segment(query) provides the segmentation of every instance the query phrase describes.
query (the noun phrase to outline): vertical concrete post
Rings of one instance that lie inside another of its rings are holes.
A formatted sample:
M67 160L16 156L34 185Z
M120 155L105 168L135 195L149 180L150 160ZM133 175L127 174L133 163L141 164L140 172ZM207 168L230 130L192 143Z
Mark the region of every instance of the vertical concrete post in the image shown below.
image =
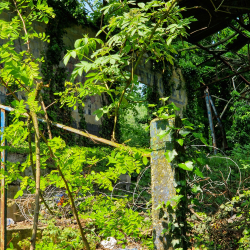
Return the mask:
M1 231L1 250L5 250L6 248L6 233L7 215L7 203L6 205L7 199L7 194L5 186L5 178L1 179L1 223L0 227ZM4 109L1 109L1 132L3 133L6 126L6 113ZM5 170L6 153L4 149L1 153L1 170ZM1 146L5 146L5 140L3 140L3 136L1 136Z
M169 125L173 126L174 120L165 120L155 119L151 122L150 126L151 148L153 151L151 154L151 174L152 206L153 232L154 242L155 249L159 250L168 249L172 249L170 239L166 234L162 234L162 230L167 227L166 220L163 219L159 209L156 211L156 207L163 202L166 202L176 195L175 187L174 170L171 165L166 159L164 154L166 150L173 149L173 142L171 139L170 133L161 139L158 135L161 131L165 131L168 129Z

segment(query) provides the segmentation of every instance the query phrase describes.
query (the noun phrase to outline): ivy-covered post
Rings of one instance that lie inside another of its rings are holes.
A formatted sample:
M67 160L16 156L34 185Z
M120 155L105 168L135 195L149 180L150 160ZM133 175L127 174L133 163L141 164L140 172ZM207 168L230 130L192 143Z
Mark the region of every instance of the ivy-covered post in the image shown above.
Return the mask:
M173 149L174 145L173 141L170 134L166 135L162 138L158 136L162 131L166 131L170 124L172 127L175 121L171 119L167 120L154 119L150 125L151 149L153 150L151 154L151 176L152 182L151 186L152 194L152 208L153 230L153 237L155 249L159 250L168 249L172 249L171 244L171 239L166 233L162 234L164 228L167 228L167 221L163 218L164 216L163 210L159 209L156 209L158 205L162 204L162 202L166 203L169 200L176 195L175 187L174 170L171 165L166 159L165 155L165 151Z

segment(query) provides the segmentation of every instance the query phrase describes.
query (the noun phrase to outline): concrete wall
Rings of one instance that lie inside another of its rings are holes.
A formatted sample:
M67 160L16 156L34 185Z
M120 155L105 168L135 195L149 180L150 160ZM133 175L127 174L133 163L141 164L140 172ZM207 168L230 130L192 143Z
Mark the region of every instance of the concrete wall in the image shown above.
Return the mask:
M88 132L99 136L99 132L101 124L101 120L97 121L95 119L94 111L102 106L101 96L97 95L90 97L86 98L84 110L84 114ZM64 43L69 49L73 49L75 41L83 37L83 34L89 34L89 37L95 37L96 31L88 27L82 27L74 25L70 28L65 30L68 32L64 35L63 39ZM47 43L35 38L31 41L30 45L32 53L36 57L41 57L43 52L45 52L47 45ZM79 123L81 118L79 114L78 109L74 110L72 108L72 113L73 121L71 126L75 128L80 128ZM45 32L46 25L38 22L34 22L34 28L37 33L41 33ZM66 68L67 72L71 74L74 68L74 64L78 62L76 59L71 58ZM6 99L6 89L2 86L0 86L0 103L4 104ZM15 47L17 52L19 52L26 49L26 45L21 44L21 39L15 41ZM12 13L4 12L0 14L0 19L8 21L13 17ZM84 83L86 79L85 74L81 77L77 76L77 81ZM17 94L20 99L25 99L24 93L18 92ZM0 46L4 44L4 40L0 40ZM59 66L65 66L62 61Z
M148 61L146 64L147 55L145 55L138 67L135 73L139 76L139 81L149 86L158 85L159 93L162 97L164 92L162 74L152 71L152 61ZM87 97L85 101L84 114L87 125L87 131L92 134L99 135L99 132L101 124L101 120L97 121L95 119L94 111L102 106L102 100L100 96L96 95L95 96ZM185 82L182 75L180 70L173 70L173 75L170 83L172 86L172 94L170 101L175 103L179 107L181 108L180 114L182 114L182 109L186 106L187 102L185 87ZM67 33L64 35L63 39L64 43L69 49L74 47L75 40L82 38L84 34L88 34L90 38L91 37L95 37L97 31L92 28L88 27L83 27L74 25L70 28L66 29ZM32 52L35 57L41 57L42 53L46 50L47 43L41 41L37 39L33 39L30 45ZM76 128L80 128L79 124L80 120L78 109L74 110L72 109L73 122L72 126ZM46 25L42 23L34 22L34 29L39 33L45 32ZM72 57L66 67L68 73L72 73L74 68L74 64L78 62ZM3 103L5 102L5 97L6 91L4 87L0 86L0 102ZM9 20L13 17L12 13L7 13L3 12L5 13L0 14L0 19ZM21 51L25 49L25 45L22 45L19 40L15 42L15 46L17 51ZM82 77L78 76L78 81L84 83L86 79L84 71ZM18 93L19 98L23 98L22 93ZM3 43L3 40L0 39L0 47ZM64 66L62 61L59 66Z
M171 97L169 98L169 102L174 102L176 106L180 108L180 111L177 112L178 115L182 116L183 112L187 104L187 96L185 86L185 80L180 69L174 69L172 73L173 73L169 83L168 83L171 87ZM151 61L146 62L147 57L145 56L144 56L135 73L137 74L140 82L152 87L153 85L157 84L158 89L160 97L167 97L165 96L164 95L163 76L160 72L155 72L152 70L153 66Z

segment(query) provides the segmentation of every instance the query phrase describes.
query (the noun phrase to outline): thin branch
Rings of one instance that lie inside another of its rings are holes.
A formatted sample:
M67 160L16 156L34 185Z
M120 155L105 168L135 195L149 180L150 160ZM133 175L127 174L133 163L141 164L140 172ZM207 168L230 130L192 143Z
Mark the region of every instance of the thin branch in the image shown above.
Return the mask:
M36 113L33 111L31 111L31 115L33 123L35 130L35 136L36 156L36 186L35 201L34 218L33 225L32 236L30 241L31 243L30 250L34 250L35 248L36 243L36 239L38 223L39 210L40 204L39 206L40 187L40 173L41 175L40 168L40 144L39 127Z
M66 179L62 172L61 168L60 168L59 164L56 164L58 171L64 182L70 201L71 206L73 213L78 225L81 235L83 242L87 250L90 250L90 247L87 239L83 231L83 229L79 219L78 213L76 209L74 200L68 184ZM51 158L56 160L55 161L55 163L57 159L53 152L48 144L48 142L44 135L40 132L40 134L42 138L47 145L49 149ZM51 138L49 139L52 139L52 132L49 124L50 122L45 108L45 116L48 130L49 130L49 135L51 135ZM45 107L45 105L43 106Z
M19 99L13 91L9 88L8 84L4 81L2 77L0 77L0 79L3 84L6 88L17 101L21 101Z
M49 133L49 138L52 139L52 134L50 126L50 123L46 109L42 96L40 96L41 104L42 107L44 112L45 112L45 117L47 125L48 135Z
M23 29L25 33L25 34L28 38L28 35L25 22L18 8L15 0L13 0L14 4L16 8L16 10L23 24ZM27 44L28 51L30 51L30 44L29 46L30 41L28 40L26 44Z
M224 0L222 0L222 1L218 7L217 8L218 11L219 9L224 2Z
M248 68L244 68L246 69L244 70L243 71L232 74L231 74L227 76L211 82L209 83L204 86L202 86L194 90L196 91L200 89L204 88L210 85L221 81L232 77L235 76L239 75L243 73L245 73L249 71L250 71L250 67L246 67Z
M139 55L134 67L132 70L135 72L143 56L146 51L147 47L151 41L157 29L160 25L163 19L164 20L169 14L169 13L173 7L179 0L173 0L171 4L167 9L165 13L158 21L153 30L151 34L144 44L143 48ZM130 78L129 78L125 87L123 90L119 100L116 108L116 112L118 112L119 109L122 101L127 89L130 85L133 79L133 74L131 74ZM115 120L112 135L112 140L115 140L115 132L117 120L116 122Z
M230 6L225 5L221 5L221 7L235 9L240 9L250 11L250 8L244 7Z
M62 178L69 196L71 206L73 213L78 225L81 235L82 239L87 250L90 250L90 247L87 238L86 238L81 225L76 207L75 208L75 203L71 192L67 181L59 165L60 164L56 164L57 168L59 173ZM47 145L49 149L51 158L57 160L57 157L56 157L48 144L48 142L47 140L41 132L40 135L44 141Z
M93 7L91 3L90 5L90 2L87 0L85 0L85 1L89 6L94 13L95 11Z
M46 110L51 106L57 102L58 101L55 101L53 102L46 107L45 110Z
M218 42L207 46L204 46L204 48L208 48L206 49L212 48L224 43L232 38L238 34L236 31L235 33L234 33L226 38L221 40L221 41ZM199 49L203 49L197 46L191 46L191 47L178 50L178 52L180 52L186 50Z
M222 100L226 102L228 102L228 100L223 99L214 95L210 95L218 99Z
M28 118L27 125L29 134L28 139L29 148L30 162L32 171L34 178L35 179L36 179L36 175L33 159L33 155L32 146L31 141L32 143L31 134L31 125L30 118ZM42 201L47 209L51 215L55 215L54 214L49 207L45 200L41 191L40 192L40 197L42 200Z

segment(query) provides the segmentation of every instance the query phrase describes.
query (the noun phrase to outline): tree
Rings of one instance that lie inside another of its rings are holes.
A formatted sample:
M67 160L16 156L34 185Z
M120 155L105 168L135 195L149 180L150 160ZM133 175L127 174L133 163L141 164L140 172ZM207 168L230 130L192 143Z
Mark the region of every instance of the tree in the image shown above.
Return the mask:
M43 34L38 34L34 29L32 25L34 20L42 22L48 23L49 18L54 16L53 9L49 7L45 1L39 1L35 4L30 0L23 1L19 0L17 1L13 0L12 6L9 1L5 1L0 4L0 11L8 10L12 7L17 14L10 22L0 20L1 31L0 36L1 39L6 39L5 45L1 47L0 52L2 66L0 70L1 74L1 84L12 94L15 100L12 104L15 108L14 116L15 114L14 122L8 129L7 133L3 135L8 139L13 139L13 135L17 128L26 132L23 134L19 134L19 140L25 140L28 134L31 134L30 124L32 123L35 133L36 163L34 168L31 144L29 142L30 152L30 162L33 170L36 169L36 173L34 172L36 187L35 206L33 228L31 240L31 245L30 249L35 249L36 237L39 212L39 196L41 196L40 183L41 154L40 149L40 135L48 145L51 158L55 159L55 151L52 150L44 136L40 134L37 115L43 113L48 120L46 109L40 110L39 101L44 108L43 102L41 98L40 93L43 88L42 78L39 71L39 64L43 62L43 58L34 58L31 53L30 44L31 39L38 38L46 41L49 39ZM90 249L88 242L83 232L75 206L73 198L70 191L69 186L61 170L59 165L57 165L58 170L64 182L70 198L73 212L78 223L83 241L87 249ZM27 49L18 53L15 51L14 42L17 39L21 39L26 45ZM17 91L25 91L28 98L26 102L19 100L15 92ZM21 114L28 116L28 121L24 123L19 121ZM26 108L27 104L29 108L28 112ZM17 88L13 90L13 85ZM49 122L47 119L49 129ZM49 138L52 140L52 136Z
M97 34L98 35L102 32L106 33L107 42L104 42L99 39L85 37L76 41L74 50L68 52L63 60L66 65L70 57L78 57L81 61L75 68L72 74L71 81L66 83L68 87L64 93L60 93L62 103L74 106L78 100L81 104L84 97L95 94L108 93L112 100L111 104L96 111L97 120L101 118L103 114L107 113L114 117L114 125L112 135L112 140L116 140L116 126L120 108L124 107L132 97L133 89L133 85L139 84L135 71L144 56L147 55L147 60L154 60L159 61L165 59L173 65L173 57L171 54L176 52L171 43L177 36L181 36L185 37L187 34L185 29L193 18L182 19L181 12L184 9L179 9L177 5L177 1L171 1L164 3L152 2L139 4L139 8L129 8L130 2L126 3L113 3L103 8L105 14L114 9L123 7L122 15L115 16L111 18L109 24L102 28ZM74 84L72 83L78 74L81 76L83 72L94 71L85 76L88 78L83 86L81 83ZM96 43L102 45L101 49L96 50ZM128 67L131 67L131 72L128 72Z

